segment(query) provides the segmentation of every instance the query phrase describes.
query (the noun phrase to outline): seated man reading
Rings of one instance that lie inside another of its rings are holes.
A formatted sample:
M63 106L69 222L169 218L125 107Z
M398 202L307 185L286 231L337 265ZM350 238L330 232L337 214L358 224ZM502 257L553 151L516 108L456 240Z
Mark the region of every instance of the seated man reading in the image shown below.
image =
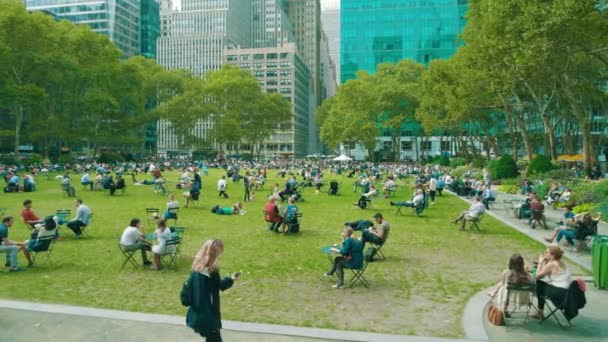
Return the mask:
M385 242L387 237L390 230L390 224L383 219L383 215L381 213L377 213L373 216L375 221L378 225L376 229L374 226L362 230L362 234L361 239L363 245L369 241L377 245L381 245Z
M468 210L461 212L459 216L455 220L451 221L452 224L456 224L461 221L462 221L460 230L465 230L467 220L474 220L478 218L485 212L485 208L479 197L476 197L473 204L469 208Z

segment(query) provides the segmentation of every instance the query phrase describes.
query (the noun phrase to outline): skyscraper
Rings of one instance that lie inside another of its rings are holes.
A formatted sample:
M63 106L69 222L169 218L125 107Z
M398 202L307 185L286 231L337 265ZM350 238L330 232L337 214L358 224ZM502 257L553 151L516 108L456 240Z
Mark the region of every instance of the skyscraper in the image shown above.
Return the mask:
M320 64L321 20L320 22L321 8L319 0L288 0L288 4L289 16L293 24L298 50L300 55L311 71L312 82L313 86L314 100L317 105L322 101L321 95Z
M259 82L264 92L281 94L291 105L293 115L288 125L281 125L281 129L277 130L265 143L261 151L266 157L292 157L301 158L308 154L312 110L310 106L311 84L310 72L307 66L297 54L297 47L293 42L276 47L267 47L247 49L226 49L226 63L238 66L242 69L250 71Z
M125 57L139 55L141 50L140 29L140 0L26 0L26 6L28 10L34 11L43 10L53 14L60 19L66 19L77 24L85 24L90 26L93 31L108 36L122 51Z
M160 13L159 0L141 0L141 10L140 15L141 25L140 29L141 33L141 55L145 57L155 59L156 57L156 41L160 34Z
M163 0L161 7L161 34L157 43L157 57L159 63L169 69L179 68L191 70L194 75L203 76L207 70L219 70L223 62L223 52L225 47L251 47L251 4L249 0L182 0L182 10L173 10L171 0Z
M252 27L251 31L252 35L252 47L257 48L282 46L287 43L295 42L293 26L288 14L288 4L287 0L251 0L252 12Z
M350 0L342 2L340 23L341 27L340 78L341 83L354 78L357 70L364 70L373 73L379 63L394 62L407 58L426 64L435 58L449 58L456 50L458 46L457 38L466 23L465 14L468 8L468 0Z
M161 25L161 34L157 42L157 62L168 69L189 69L193 75L204 77L207 71L220 69L224 61L224 49L229 48L235 48L240 47L247 48L251 46L251 2L247 0L182 0L181 10L175 10L171 0L162 0L160 17ZM158 151L161 155L179 151L178 140L167 121L161 119L158 123ZM197 136L203 138L210 136L210 132L213 128L213 122L209 120L199 120L193 128L193 133Z
M335 65L336 80L339 80L340 74L340 9L328 9L322 11L321 15L322 29L327 38L329 53L331 59Z

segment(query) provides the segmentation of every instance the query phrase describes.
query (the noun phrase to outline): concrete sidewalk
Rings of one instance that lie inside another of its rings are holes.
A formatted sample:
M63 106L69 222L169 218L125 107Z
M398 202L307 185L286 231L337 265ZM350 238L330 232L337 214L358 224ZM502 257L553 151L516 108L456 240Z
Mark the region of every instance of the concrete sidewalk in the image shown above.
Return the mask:
M549 229L546 230L539 226L533 229L528 224L528 219L519 219L515 217L513 212L510 208L510 205L503 201L520 200L524 199L524 195L515 195L496 191L497 196L493 208L486 212L498 219L511 226L535 240L540 242L545 245L550 245L543 239L551 234L553 229L559 224L556 223L562 220L563 212L561 209L555 210L545 203L545 214L547 225ZM569 259L588 270L591 271L592 267L591 260L591 253L587 251L580 253L572 252L572 248L565 248L565 256ZM598 226L598 234L603 235L608 235L608 224L602 221Z
M185 326L185 317L179 316L149 314L63 305L42 304L7 300L0 300L0 330L3 341L53 341L72 342L81 341L94 342L147 341L154 342L173 341L178 342L201 341L201 337ZM222 334L224 341L297 342L332 341L422 342L436 342L467 341L427 337L393 335L351 331L344 331L276 325L223 321Z

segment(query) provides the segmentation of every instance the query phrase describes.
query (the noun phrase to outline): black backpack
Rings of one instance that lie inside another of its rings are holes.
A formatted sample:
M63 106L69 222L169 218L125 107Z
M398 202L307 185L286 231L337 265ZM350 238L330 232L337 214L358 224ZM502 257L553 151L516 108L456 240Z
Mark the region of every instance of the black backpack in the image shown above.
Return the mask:
M194 301L194 295L193 282L194 272L191 272L189 276L185 282L184 283L182 288L180 292L180 301L182 305L187 307L192 305Z
M358 202L358 204L357 202L358 206L362 209L365 209L367 206L367 202L365 198L361 198Z

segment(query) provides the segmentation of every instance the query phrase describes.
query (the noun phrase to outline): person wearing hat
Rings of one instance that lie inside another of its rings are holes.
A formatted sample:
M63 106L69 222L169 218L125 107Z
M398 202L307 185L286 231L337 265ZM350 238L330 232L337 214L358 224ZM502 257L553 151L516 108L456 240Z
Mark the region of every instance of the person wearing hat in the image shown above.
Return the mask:
M379 226L375 227L373 226L366 229L362 230L362 235L361 240L364 245L368 241L378 245L382 245L385 241L388 234L390 230L390 226L389 222L385 221L381 213L376 213L374 216L374 221Z

